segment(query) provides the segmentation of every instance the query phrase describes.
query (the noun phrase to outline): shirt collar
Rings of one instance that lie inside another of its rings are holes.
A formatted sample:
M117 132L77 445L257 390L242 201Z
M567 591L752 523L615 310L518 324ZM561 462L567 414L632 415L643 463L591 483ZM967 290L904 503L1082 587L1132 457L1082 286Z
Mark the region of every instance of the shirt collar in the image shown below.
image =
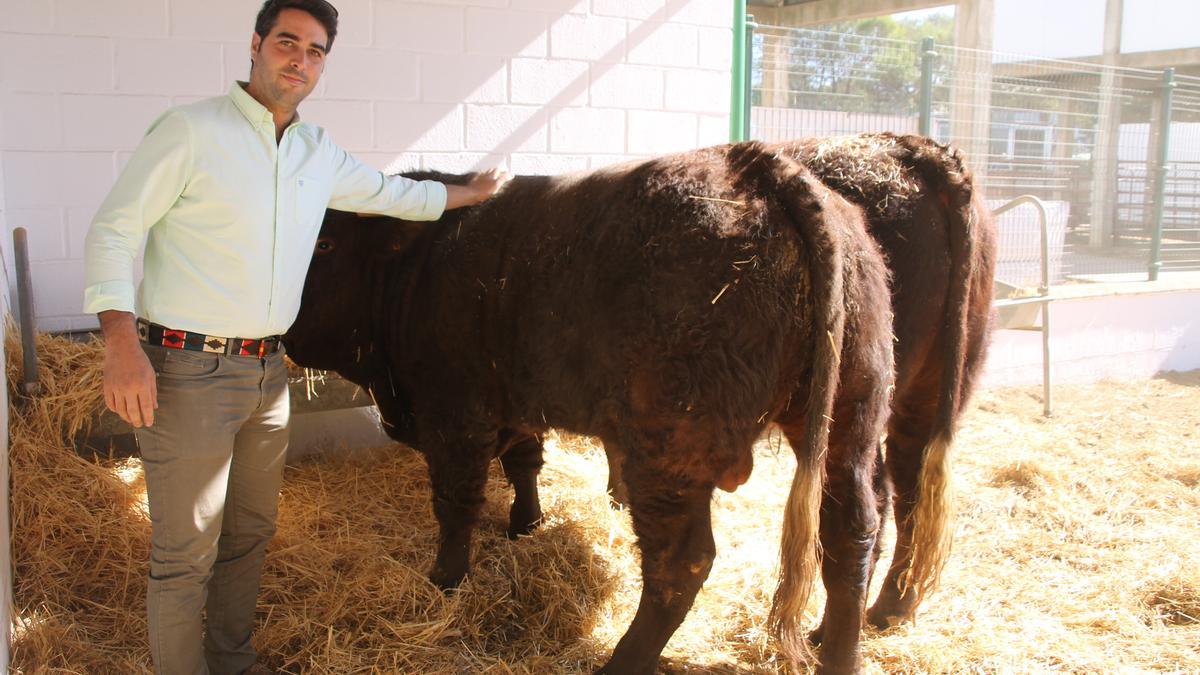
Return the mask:
M270 111L258 101L251 96L244 88L249 84L243 81L235 81L231 86L228 94L238 109L255 128L264 125L274 129L274 118ZM297 111L288 127L295 125L300 122L300 117Z

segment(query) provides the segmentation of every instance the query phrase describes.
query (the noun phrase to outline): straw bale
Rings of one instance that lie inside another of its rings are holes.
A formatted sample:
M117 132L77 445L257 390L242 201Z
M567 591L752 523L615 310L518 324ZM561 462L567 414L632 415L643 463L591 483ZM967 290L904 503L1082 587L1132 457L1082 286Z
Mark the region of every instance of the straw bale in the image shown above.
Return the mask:
M868 673L1200 671L1200 479L1196 450L1200 436L1200 372L1145 381L1056 387L1057 417L1043 420L1034 388L982 391L965 421L955 449L960 516L955 548L938 589L927 598L915 622L880 633L869 629L864 642ZM610 509L604 496L607 471L601 446L589 438L551 432L541 481L546 523L532 535L512 542L504 536L511 491L496 466L476 543L473 569L460 590L444 595L425 579L437 538L422 457L403 446L311 458L286 470L277 535L267 552L256 644L266 665L294 673L537 673L588 672L602 663L632 618L640 590L640 568L627 512ZM20 672L147 672L143 610L149 529L138 460L78 458L66 440L86 428L99 405L99 346L39 337L46 400L12 403L10 448L15 577L14 667ZM737 493L714 496L714 529L719 553L709 580L664 654L663 672L767 673L784 671L766 630L783 505L794 465L791 452L776 431L758 444L754 475ZM19 376L19 346L8 342L10 397ZM822 603L818 593L805 620L812 626Z
M143 617L126 609L141 602L145 592L145 563L149 532L139 465L127 460L101 464L81 458L71 450L69 439L87 431L102 405L100 344L94 342L78 343L41 335L36 340L43 394L31 400L19 400L15 390L21 376L21 344L10 329L6 342L10 405L10 450L12 551L14 575L14 664L33 672L57 667L81 672L136 671L145 658Z

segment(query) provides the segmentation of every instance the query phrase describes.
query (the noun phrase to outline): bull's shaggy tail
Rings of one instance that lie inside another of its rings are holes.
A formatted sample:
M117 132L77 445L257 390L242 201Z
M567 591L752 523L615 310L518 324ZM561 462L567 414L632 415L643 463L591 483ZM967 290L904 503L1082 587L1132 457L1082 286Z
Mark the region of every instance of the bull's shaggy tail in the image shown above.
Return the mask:
M950 453L958 415L966 397L964 371L967 355L968 309L976 262L972 177L959 150L919 137L901 136L896 138L903 154L899 159L915 170L929 190L942 201L947 215L950 273L943 322L947 344L943 345L943 367L938 406L930 440L923 451L913 523L912 555L908 570L900 579L901 592L915 594L914 608L936 587L952 546L954 511L950 461Z
M838 384L839 365L845 323L843 275L843 254L841 236L823 211L821 197L828 192L802 165L791 159L771 153L759 142L740 144L731 151L731 161L745 160L748 171L754 171L765 192L776 195L803 242L814 313L810 320L815 342L810 391L805 412L805 440L802 448L794 448L798 461L784 513L779 576L769 620L771 629L785 655L796 665L811 660L811 651L799 626L820 567L819 514L825 475L824 467L834 395Z

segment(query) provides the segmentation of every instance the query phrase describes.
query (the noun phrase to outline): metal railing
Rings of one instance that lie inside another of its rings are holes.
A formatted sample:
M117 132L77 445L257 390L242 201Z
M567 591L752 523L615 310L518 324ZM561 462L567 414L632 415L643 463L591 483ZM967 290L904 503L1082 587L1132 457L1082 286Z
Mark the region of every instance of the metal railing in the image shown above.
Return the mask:
M994 209L993 214L997 217L1020 206L1028 204L1034 207L1038 216L1040 237L1040 260L1041 282L1035 294L1016 297L997 298L993 303L1000 313L999 320L1001 327L1030 330L1040 330L1042 339L1043 388L1044 415L1048 417L1052 415L1050 331L1051 322L1050 309L1050 242L1047 207L1040 199L1032 195L1022 195ZM1023 320L1015 310L1034 305L1039 305L1041 321L1039 325L1029 317ZM997 288L1006 286L1002 280L997 279ZM1006 323L1006 310L1012 318Z

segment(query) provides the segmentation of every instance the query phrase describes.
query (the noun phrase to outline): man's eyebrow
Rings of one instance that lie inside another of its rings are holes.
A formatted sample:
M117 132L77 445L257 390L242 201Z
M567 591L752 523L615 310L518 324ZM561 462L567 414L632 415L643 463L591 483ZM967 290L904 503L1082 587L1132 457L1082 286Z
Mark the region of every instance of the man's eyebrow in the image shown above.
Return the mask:
M276 39L288 39L297 42L303 42L298 35L283 31L282 31L276 34ZM327 47L323 44L314 42L311 46L321 50L322 52L327 53Z

